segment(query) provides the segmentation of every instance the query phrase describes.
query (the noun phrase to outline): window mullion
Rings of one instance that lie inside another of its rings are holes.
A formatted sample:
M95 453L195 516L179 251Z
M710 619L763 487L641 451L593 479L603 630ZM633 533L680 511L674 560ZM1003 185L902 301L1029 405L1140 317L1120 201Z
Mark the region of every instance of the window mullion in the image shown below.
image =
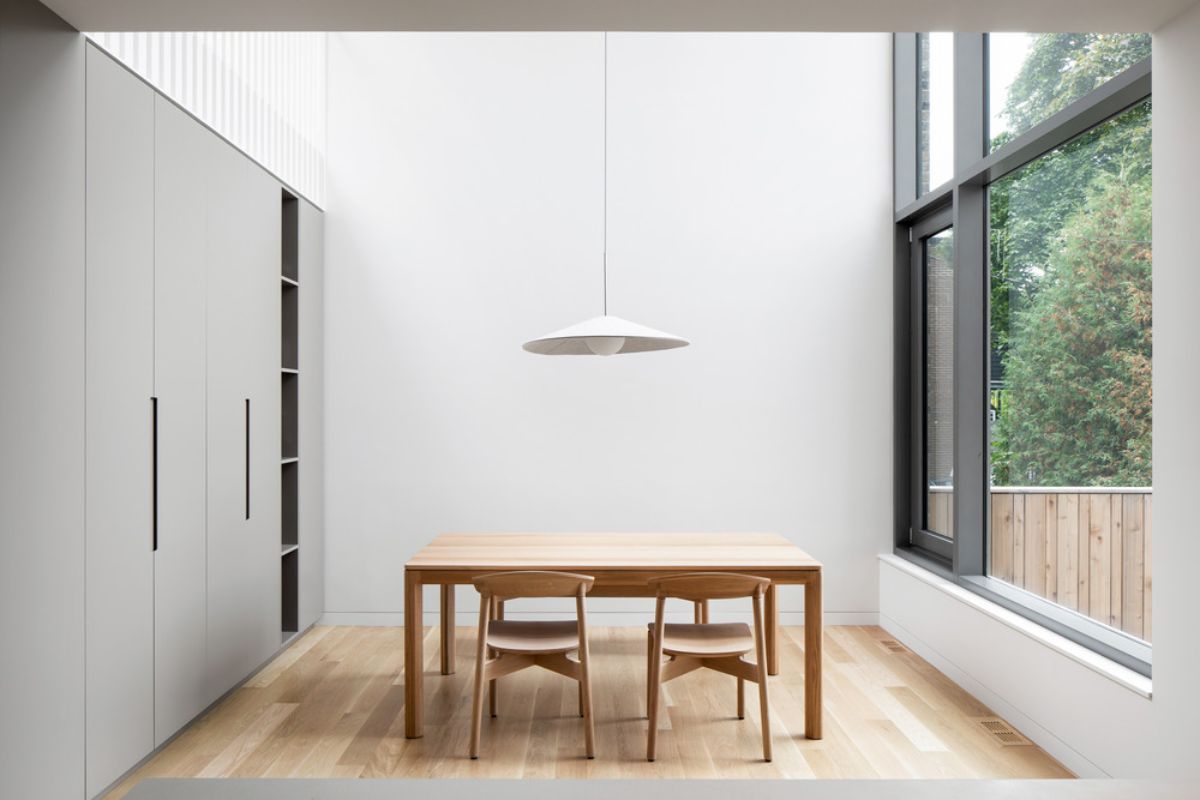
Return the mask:
M986 490L986 421L987 309L986 188L957 185L952 196L955 231L954 348L954 483L955 489L953 567L957 576L984 574L989 496ZM982 33L956 33L954 42L955 64L954 114L955 174L959 177L987 153L986 38Z
M985 186L959 186L954 192L955 259L954 316L954 531L953 569L958 576L984 574L989 497L987 489L987 344L987 195Z

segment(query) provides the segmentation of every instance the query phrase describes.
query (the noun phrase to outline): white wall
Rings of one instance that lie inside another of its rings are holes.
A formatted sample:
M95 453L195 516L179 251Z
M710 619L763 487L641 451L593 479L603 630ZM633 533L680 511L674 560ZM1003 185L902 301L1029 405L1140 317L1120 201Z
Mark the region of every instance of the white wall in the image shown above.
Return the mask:
M84 795L84 365L84 214L85 122L84 39L35 0L0 1L0 495L0 626L6 641L0 648L0 797L79 798Z
M1149 752L1154 734L1154 705L1150 698L1150 681L926 571L887 554L880 563L880 624L931 664L990 707L1081 777L1146 777L1154 774Z
M1200 711L1198 612L1200 607L1196 576L1200 558L1200 539L1194 501L1200 481L1200 425L1197 421L1197 397L1200 393L1197 346L1200 336L1200 260L1197 256L1196 228L1200 215L1200 153L1197 149L1200 109L1200 5L1154 33L1154 71L1154 209L1154 438L1155 526L1153 562L1156 737L1153 741L1159 775L1200 780L1200 759L1195 758L1196 726Z
M609 311L692 339L686 350L601 359L536 357L520 350L523 341L601 312L603 51L601 33L555 34L336 34L330 36L327 241L327 620L399 621L404 561L439 531L765 530L783 532L827 564L826 608L834 619L872 620L877 609L876 553L887 547L891 517L891 52L889 35L719 34L610 34ZM784 612L802 609L799 592L783 597ZM474 595L462 592L459 612L475 608Z

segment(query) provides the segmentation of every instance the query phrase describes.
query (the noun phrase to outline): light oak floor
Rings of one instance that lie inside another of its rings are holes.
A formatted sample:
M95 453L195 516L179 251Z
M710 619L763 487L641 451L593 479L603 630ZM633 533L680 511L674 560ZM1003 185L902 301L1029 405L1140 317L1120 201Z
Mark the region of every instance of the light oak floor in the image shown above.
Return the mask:
M426 631L426 691L425 738L404 739L402 628L320 627L313 629L119 786L110 797L120 798L142 777L484 777L507 778L595 777L732 778L1071 778L1071 774L1036 745L1001 746L978 720L993 712L877 627L829 627L825 639L825 739L816 742L803 738L803 629L781 628L781 674L769 680L774 762L762 763L756 698L748 694L745 720L737 721L735 679L709 671L693 673L666 685L657 762L645 762L645 629L596 627L591 634L598 758L586 760L574 681L537 668L501 679L499 718L485 721L479 761L467 758L475 629L458 628L457 674L440 676L437 629Z

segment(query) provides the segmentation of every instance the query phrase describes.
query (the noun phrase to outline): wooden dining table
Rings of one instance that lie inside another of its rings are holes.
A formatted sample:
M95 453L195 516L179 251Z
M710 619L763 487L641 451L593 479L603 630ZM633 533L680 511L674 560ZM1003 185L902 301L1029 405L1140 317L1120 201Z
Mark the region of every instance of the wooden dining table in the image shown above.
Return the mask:
M788 584L805 586L805 628L804 661L805 733L808 739L822 738L822 565L778 533L448 533L437 536L405 565L404 620L406 737L419 739L423 734L423 585L440 585L441 674L453 674L455 659L455 585L470 585L477 575L518 570L553 570L586 574L596 577L589 597L653 597L648 581L665 576L689 572L726 571L765 577L772 581L766 595L766 646L769 675L779 674L777 586ZM709 614L706 605L696 604L695 621L706 622Z

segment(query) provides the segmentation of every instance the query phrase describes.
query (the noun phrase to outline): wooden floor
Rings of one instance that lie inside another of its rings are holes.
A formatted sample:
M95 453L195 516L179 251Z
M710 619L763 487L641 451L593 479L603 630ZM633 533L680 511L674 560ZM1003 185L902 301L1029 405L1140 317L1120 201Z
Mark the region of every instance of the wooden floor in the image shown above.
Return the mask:
M661 717L657 762L645 762L645 631L637 628L595 628L591 634L598 758L586 761L574 682L544 670L529 670L501 679L499 719L485 721L479 761L468 760L474 628L459 628L457 675L440 676L436 628L426 631L426 737L406 741L403 730L402 628L316 627L118 787L109 797L120 798L142 777L475 777L520 778L583 777L625 778L1034 778L1071 777L1070 773L1035 745L1002 746L979 722L993 712L876 627L829 627L825 637L825 739L816 742L803 738L803 629L781 628L781 674L770 681L774 762L762 763L756 702L747 702L746 720L737 721L735 679L711 671L696 672L664 686L667 710Z

